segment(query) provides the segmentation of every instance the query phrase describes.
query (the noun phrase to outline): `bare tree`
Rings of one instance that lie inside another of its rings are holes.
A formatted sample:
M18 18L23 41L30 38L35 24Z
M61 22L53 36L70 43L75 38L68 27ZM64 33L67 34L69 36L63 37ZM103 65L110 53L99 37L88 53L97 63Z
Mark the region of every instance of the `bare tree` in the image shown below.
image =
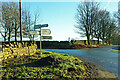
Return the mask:
M34 24L35 26L40 16L39 10L37 9L35 9L34 14ZM34 39L34 34L33 36L33 41ZM35 31L35 28L34 29Z
M4 27L5 35L1 33L4 38L5 42L6 41L7 33L10 34L8 36L8 40L10 43L11 33L13 29L13 13L12 15L13 11L13 8L12 10L13 6L12 4L14 3L3 3L2 8L2 23L3 21L2 25L3 29ZM9 32L10 33L8 33L8 32Z
M1 8L2 15L0 19L1 27L1 32L2 30L1 34L3 37L5 42L7 40L8 28L7 24L8 25L7 19L8 15L7 17L7 11L5 10L7 10L5 6L5 5L2 4L2 10ZM3 32L4 30L4 34Z
M95 18L94 14L95 16L95 11L98 7L98 3L94 2L82 2L82 3L78 5L76 17L76 21L77 25L75 26L78 30L77 33L82 34L83 37L83 35L87 37L88 45L90 45L90 39L92 39L93 28L94 22L94 16Z
M109 46L112 40L113 35L116 31L117 25L116 27L116 23L114 19L110 19L109 21L109 25L106 31L107 32L106 39L108 44L109 42Z
M97 44L99 44L99 43L101 32L100 33L101 26L100 21L101 23L101 16L99 14L99 3L96 8L95 6L93 9L94 10L93 13L94 13L92 18L91 19L93 20L92 31L91 37L93 38L97 38L98 42Z
M114 18L111 17L109 12L105 10L99 10L98 12L97 10L96 22L95 20L94 31L93 30L94 35L93 36L98 39L98 43L99 45L99 40L100 38L103 42L104 45L104 42L109 43L109 45L112 38L112 34L114 33L117 26L116 25L116 20L115 22Z
M20 24L19 16L20 18L19 13L19 9L17 3L14 3L14 9L13 7L14 12L13 16L14 20L13 21L14 25L15 37L15 41L17 41L17 32L20 26L19 22Z
M109 12L105 10L101 10L99 13L101 17L101 20L100 25L101 23L100 28L101 26L100 30L101 34L100 33L100 38L103 42L104 45L104 42L107 40L105 40L107 35L107 31L109 26L110 14Z
M16 33L19 27L18 28L19 23L19 19L18 21L19 15L18 16L19 13L17 3L13 2L4 2L2 6L2 14L0 22L1 22L3 33L0 34L4 37L4 41L8 40L7 39L8 36L8 38L9 43L11 38L11 34L14 30L15 31L15 35L17 35L17 33ZM15 37L15 41L17 41L16 36Z
M36 7L35 11L32 12L34 12L33 15L32 15L30 10L29 11L30 8L29 6L29 9L25 8L24 7L23 20L23 25L26 29L25 28L25 33L26 35L26 31L28 33L29 37L30 40L34 40L34 34L33 36L30 34L29 33L30 30L35 30L32 28L35 28L31 26L37 25L36 24L39 18L39 14L40 14L37 8Z
M1 17L0 15L0 23L2 31L4 31L4 33L2 32L1 34L6 42L7 39L10 43L10 41L12 32L16 33L15 34L15 41L17 41L17 31L20 30L20 21L19 19L20 15L19 10L18 3L12 2L4 2L2 6L2 11L0 8L2 15ZM32 26L35 25L39 17L39 13L36 8L33 15L30 13L32 13L29 9L23 8L22 11L23 16L22 14L22 20L23 26L22 31L23 29L25 33L27 36L28 34L31 41L33 37L29 33L30 30L33 29Z
M23 32L26 34L26 31L28 33L30 41L32 40L32 36L33 35L29 34L30 29L31 31L31 26L34 24L32 18L32 16L30 10L29 10L25 8L23 16L23 25L26 29L27 30Z

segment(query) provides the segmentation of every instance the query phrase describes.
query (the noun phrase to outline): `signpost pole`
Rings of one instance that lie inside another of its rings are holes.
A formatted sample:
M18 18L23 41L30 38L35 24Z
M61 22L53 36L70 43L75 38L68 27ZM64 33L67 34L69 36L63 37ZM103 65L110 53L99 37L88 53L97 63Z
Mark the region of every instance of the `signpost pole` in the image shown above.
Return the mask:
M42 48L41 43L41 26L40 29L40 56L42 54L41 49Z
M41 28L44 27L48 27L48 24L42 24L38 25L34 25L34 29L39 29L40 28L40 55L42 54L42 50L41 52L42 46L42 41L41 43L42 37L42 29ZM30 33L34 35L35 33L35 35L39 35L39 32L37 32L31 31ZM46 34L50 34L51 33L48 29L46 33Z

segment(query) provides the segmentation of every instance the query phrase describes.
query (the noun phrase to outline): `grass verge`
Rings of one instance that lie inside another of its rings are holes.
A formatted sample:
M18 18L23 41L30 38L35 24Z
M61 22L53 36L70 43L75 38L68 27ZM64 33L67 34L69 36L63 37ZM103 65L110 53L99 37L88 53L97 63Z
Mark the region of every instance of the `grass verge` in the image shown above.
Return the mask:
M11 59L5 60L7 61L2 61L2 66L3 64L2 71L2 79L7 78L32 78L49 79L71 79L69 78L76 79L83 79L87 77L87 70L88 72L86 65L85 67L84 62L79 59L75 57L64 54L55 53L46 51L42 51L43 54L41 55L39 55L39 50L33 55L27 56Z

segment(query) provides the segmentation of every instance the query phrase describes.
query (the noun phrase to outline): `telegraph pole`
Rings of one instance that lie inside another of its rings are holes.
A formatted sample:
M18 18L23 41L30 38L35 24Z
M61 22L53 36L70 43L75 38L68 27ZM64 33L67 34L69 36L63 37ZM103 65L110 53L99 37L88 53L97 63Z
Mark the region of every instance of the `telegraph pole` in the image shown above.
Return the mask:
M22 43L22 15L21 4L21 0L19 2L19 4L20 16L20 40Z
M118 3L118 26L120 26L120 0Z

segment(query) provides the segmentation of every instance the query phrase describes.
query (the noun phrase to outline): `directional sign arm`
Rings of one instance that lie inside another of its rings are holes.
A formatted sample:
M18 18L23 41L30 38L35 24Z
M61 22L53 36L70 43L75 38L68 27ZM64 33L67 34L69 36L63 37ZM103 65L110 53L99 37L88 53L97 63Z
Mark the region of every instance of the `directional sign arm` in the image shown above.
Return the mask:
M52 36L41 36L41 39L44 40L51 40L52 38Z
M30 31L30 34L35 35L39 35L41 33L38 31Z
M39 25L34 25L34 29L38 29L42 27L48 27L48 24L41 24Z
M51 33L50 29L43 29L41 30L42 32L41 33L43 34L50 35Z

